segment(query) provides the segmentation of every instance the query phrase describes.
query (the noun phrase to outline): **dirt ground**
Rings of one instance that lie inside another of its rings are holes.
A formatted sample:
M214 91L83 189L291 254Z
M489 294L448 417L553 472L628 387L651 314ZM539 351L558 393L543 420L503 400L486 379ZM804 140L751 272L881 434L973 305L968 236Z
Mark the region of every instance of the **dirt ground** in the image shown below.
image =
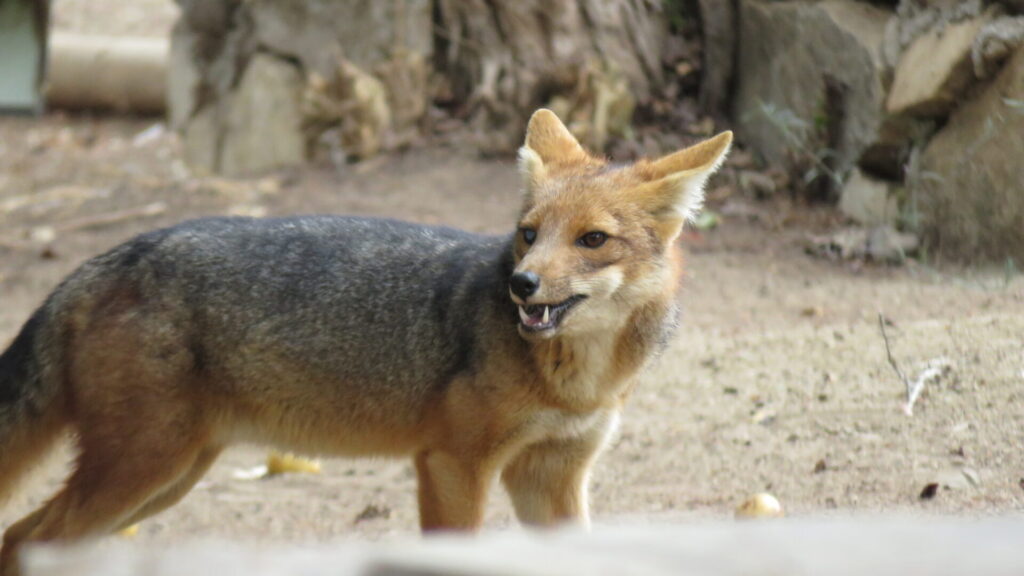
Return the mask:
M720 228L686 238L690 247L684 321L675 341L646 377L625 412L621 432L593 472L592 511L596 524L666 522L729 517L741 499L754 492L772 491L793 516L886 512L965 515L1020 514L1024 509L1024 281L1014 270L954 267L915 263L902 267L841 264L805 255L805 237L837 222L830 209L797 206L783 198L761 203L735 196L714 207L724 214ZM389 216L495 233L509 230L518 211L518 179L511 161L484 161L454 150L429 148L349 166L318 165L304 171L248 181L192 177L181 163L177 139L161 131L157 120L52 115L40 119L0 117L0 345L5 344L58 281L85 259L140 232L195 216L215 214L274 215L323 212ZM408 462L327 460L320 475L288 475L258 480L238 479L236 474L263 463L267 452L258 446L230 450L182 504L142 524L138 540L164 543L209 536L294 542L349 538L384 538L416 532L414 471ZM901 412L905 391L888 364L877 320L879 312L892 322L887 328L896 360L913 376L936 357L950 360L952 373L925 388L912 417ZM0 528L22 516L59 486L68 454L65 450L0 511ZM487 525L498 528L514 525L506 497L495 489ZM68 0L56 17L57 27L76 28L72 12L90 4ZM942 485L934 499L918 498L930 481Z

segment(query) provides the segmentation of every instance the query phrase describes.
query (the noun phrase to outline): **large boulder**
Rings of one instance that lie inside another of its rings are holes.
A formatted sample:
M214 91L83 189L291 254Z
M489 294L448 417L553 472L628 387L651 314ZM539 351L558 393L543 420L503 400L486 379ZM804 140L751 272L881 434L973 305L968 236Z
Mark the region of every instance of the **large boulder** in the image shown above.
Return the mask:
M887 68L882 53L886 26L894 13L876 5L848 0L827 0L820 2L740 0L740 33L735 114L742 136L772 164L819 164L840 176L866 158L871 160L868 168L876 172L897 173L910 130L885 128L888 120L885 110Z
M987 257L993 259L1013 258L1019 264L1024 262L1024 47L1019 47L993 82L952 114L948 123L930 142L921 157L920 167L910 179L912 196L919 211L921 226L925 239L936 252L959 258Z
M974 79L974 74L971 57L972 46L986 19L980 17L944 26L936 27L915 40L900 57L886 106L890 113L942 117L953 109Z
M197 170L235 175L258 173L303 163L315 144L327 137L352 157L373 154L387 142L399 142L422 117L427 107L427 74L433 48L431 2L427 0L372 1L298 0L177 0L183 10L173 32L170 60L169 116L172 125L184 134L186 160ZM372 106L377 114L349 114ZM374 121L352 125L368 118Z

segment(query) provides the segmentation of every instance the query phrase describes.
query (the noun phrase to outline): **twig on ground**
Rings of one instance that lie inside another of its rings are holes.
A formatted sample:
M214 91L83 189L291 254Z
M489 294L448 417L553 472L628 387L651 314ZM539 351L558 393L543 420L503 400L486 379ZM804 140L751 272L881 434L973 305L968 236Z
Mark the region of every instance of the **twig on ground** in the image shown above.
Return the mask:
M895 361L891 351L889 339L885 330L885 317L879 312L878 318L881 334L883 338L889 364L890 364L900 380L907 388L909 393L909 383L906 377Z
M913 406L917 398L928 382L938 379L952 369L952 363L948 358L940 357L930 361L914 382L908 384L907 393L907 401L903 407L904 413L909 416L913 416Z
M942 357L936 358L928 362L924 369L913 382L908 379L895 360L892 354L889 339L885 329L885 318L880 312L878 316L880 330L885 344L888 362L904 385L906 390L907 398L902 407L905 414L909 416L913 416L913 407L915 403L926 384L943 376L952 369L952 363L948 358Z

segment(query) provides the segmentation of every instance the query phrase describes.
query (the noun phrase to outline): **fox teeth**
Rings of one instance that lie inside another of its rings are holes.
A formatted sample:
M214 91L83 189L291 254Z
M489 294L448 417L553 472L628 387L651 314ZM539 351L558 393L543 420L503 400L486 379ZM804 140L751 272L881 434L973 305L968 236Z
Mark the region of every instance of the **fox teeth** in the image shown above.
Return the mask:
M530 317L526 312L523 306L519 306L519 314L522 321L525 324L529 323Z
M549 323L550 317L550 307L548 306L544 306L544 311L543 316L542 323L546 324Z

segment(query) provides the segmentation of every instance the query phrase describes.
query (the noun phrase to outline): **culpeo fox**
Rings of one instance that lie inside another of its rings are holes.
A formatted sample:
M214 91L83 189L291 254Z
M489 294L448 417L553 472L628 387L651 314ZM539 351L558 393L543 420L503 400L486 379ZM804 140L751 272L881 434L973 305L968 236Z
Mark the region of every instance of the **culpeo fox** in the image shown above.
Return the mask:
M11 491L13 482L67 429L75 433L79 455L66 487L41 508L6 529L0 574L15 575L17 550L26 542L68 541L112 532L173 505L192 488L228 444L254 441L317 454L413 456L418 477L418 496L422 529L472 529L480 526L487 490L499 474L522 523L588 522L587 484L590 467L611 434L638 372L666 340L675 323L682 258L676 237L702 204L704 182L723 160L733 136L728 132L661 159L619 167L587 154L553 113L542 109L532 116L519 159L526 194L515 233L497 238L394 221L328 216L269 219L208 218L145 234L85 263L58 287L25 324L0 361L0 499Z

